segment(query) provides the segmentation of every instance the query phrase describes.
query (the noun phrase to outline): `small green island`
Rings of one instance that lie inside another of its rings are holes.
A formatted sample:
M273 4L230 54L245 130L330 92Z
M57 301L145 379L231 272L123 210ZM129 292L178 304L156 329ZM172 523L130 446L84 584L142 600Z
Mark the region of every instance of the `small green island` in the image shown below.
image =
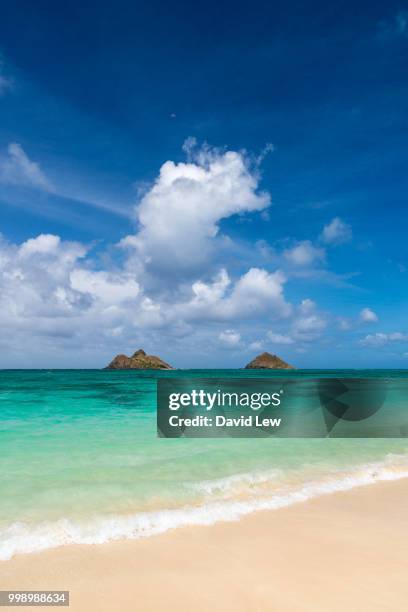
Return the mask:
M148 355L143 349L139 349L130 357L124 354L118 354L109 364L105 369L115 370L122 369L140 369L163 370L171 370L175 369L170 365L159 357L154 355ZM246 365L244 369L275 369L284 370L295 369L294 366L287 363L276 355L267 352L263 352L256 357Z
M296 368L289 364L276 355L268 352L263 352L256 357L245 366L245 369L276 369L291 370Z
M166 370L173 370L174 368L157 356L151 355L147 355L143 349L139 349L130 357L123 354L118 354L109 364L106 369L143 369Z

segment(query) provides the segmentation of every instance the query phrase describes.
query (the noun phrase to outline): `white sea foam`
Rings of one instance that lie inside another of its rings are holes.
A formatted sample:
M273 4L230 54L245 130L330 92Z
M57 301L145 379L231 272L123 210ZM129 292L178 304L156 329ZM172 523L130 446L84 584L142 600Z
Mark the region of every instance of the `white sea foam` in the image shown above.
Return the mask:
M175 528L190 525L211 525L220 521L235 521L246 515L257 511L278 509L318 497L384 481L398 480L408 477L408 467L406 458L390 457L385 462L366 464L344 474L332 475L320 481L310 481L301 485L282 488L267 496L248 500L234 500L211 502L198 506L188 506L177 509L144 512L131 515L116 515L99 517L80 522L75 522L67 518L52 522L45 522L33 525L17 521L0 531L0 560L7 560L19 553L29 553L71 544L98 544L118 540L143 538L162 533ZM260 481L261 475L257 474L254 479ZM243 475L236 475L242 483ZM228 479L218 479L218 487L221 482ZM250 480L249 475L244 475L244 479ZM211 486L207 483L207 489L211 492Z
M206 480L191 484L192 488L203 493L209 494L224 493L230 493L235 491L241 487L251 488L261 484L272 482L274 481L283 475L283 470L269 470L265 471L261 471L245 473L241 473L217 479Z

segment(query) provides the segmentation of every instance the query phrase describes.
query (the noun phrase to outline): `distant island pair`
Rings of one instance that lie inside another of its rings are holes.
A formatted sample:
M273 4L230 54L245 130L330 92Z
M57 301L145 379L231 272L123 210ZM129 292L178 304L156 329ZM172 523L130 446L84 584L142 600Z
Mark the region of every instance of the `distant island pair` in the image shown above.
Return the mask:
M123 354L117 355L110 363L106 369L110 369L114 370L121 369L141 369L164 370L171 370L176 369L158 357L153 355L147 355L143 349L139 349L130 357ZM281 369L286 370L295 368L281 359L277 356L264 351L256 357L245 366L245 369Z

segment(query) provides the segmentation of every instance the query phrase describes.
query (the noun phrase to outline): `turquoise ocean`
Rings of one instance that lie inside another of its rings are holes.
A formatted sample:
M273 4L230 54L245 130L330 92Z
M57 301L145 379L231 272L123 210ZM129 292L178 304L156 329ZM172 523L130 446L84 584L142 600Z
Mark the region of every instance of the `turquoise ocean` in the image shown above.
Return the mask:
M280 508L315 497L380 481L408 477L408 439L165 439L156 437L156 379L160 377L239 378L282 377L282 372L231 370L190 370L167 372L87 370L2 370L0 374L0 560L6 560L19 553L31 552L73 543L95 544L114 540L147 537L183 525L204 525L225 520L235 520L256 510ZM298 370L284 373L284 377L385 377L398 410L408 411L408 371Z

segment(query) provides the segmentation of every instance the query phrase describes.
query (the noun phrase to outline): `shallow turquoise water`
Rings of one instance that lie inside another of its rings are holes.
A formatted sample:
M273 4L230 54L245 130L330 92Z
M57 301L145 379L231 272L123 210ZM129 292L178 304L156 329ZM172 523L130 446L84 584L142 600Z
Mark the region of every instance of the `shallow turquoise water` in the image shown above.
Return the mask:
M158 439L156 433L156 377L260 377L260 372L236 370L166 372L110 371L91 370L43 371L0 371L0 558L7 558L16 552L34 550L76 541L95 542L122 537L137 537L159 532L185 522L208 522L236 517L259 507L274 507L278 500L299 501L299 491L308 496L367 483L376 478L385 479L403 476L408 468L408 441L403 439L342 440L326 439L174 439ZM405 407L404 386L400 385L408 376L407 371L310 371L285 372L285 377L321 377L366 376L387 378L400 404ZM270 372L261 376L282 376L282 373Z

